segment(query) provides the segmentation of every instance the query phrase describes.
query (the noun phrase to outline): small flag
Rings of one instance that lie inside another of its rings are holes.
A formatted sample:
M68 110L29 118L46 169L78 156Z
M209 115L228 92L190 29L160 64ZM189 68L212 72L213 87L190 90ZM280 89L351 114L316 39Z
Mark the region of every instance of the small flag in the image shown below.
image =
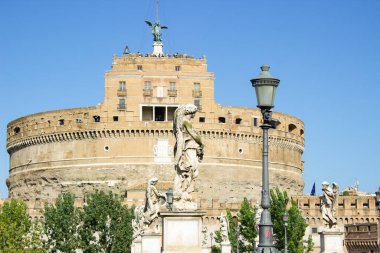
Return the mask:
M315 182L314 182L311 192L310 196L311 194L311 196L315 196Z

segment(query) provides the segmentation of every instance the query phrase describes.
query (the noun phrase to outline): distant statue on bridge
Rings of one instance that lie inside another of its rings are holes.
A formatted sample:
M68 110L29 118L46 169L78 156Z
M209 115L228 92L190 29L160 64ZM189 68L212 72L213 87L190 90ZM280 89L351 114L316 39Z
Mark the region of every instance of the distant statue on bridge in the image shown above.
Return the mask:
M161 30L164 29L168 29L168 27L166 26L162 26L160 25L158 19L153 25L152 22L148 21L145 21L149 26L152 32L154 40L154 42L162 42L162 35Z
M335 227L337 223L336 214L336 205L338 204L337 200L339 193L339 189L338 185L334 181L332 189L329 187L329 183L325 181L322 184L322 190L323 194L321 200L321 210L323 219L327 224L329 228Z

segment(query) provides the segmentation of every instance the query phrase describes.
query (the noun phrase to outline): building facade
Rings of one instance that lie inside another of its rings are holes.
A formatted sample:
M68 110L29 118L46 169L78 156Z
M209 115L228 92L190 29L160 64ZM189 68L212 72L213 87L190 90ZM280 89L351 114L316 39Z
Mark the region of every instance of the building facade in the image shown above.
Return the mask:
M259 198L261 189L261 148L262 144L261 115L259 109L222 106L214 101L214 74L208 70L206 58L196 58L183 54L167 55L126 53L119 57L115 55L112 62L112 68L105 73L105 96L103 101L97 106L43 112L23 117L10 122L7 129L7 149L10 156L9 176L7 182L10 197L23 199L27 201L34 199L48 201L54 200L60 192L72 192L79 197L96 189L113 191L122 195L128 194L128 190L145 183L153 176L170 185L174 178L173 149L175 141L172 129L173 112L181 104L195 104L199 109L194 120L194 127L200 132L205 144L205 156L201 165L197 186L198 199L218 199L223 202L240 203L243 197ZM270 184L287 190L291 194L301 194L304 184L303 179L304 123L299 119L287 114L275 112L273 116L282 122L276 130L270 130Z

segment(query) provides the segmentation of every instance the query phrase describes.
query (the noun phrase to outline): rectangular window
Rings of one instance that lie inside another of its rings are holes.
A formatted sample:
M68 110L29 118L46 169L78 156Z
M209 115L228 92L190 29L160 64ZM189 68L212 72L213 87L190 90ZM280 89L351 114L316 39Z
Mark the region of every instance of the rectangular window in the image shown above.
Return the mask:
M61 126L64 125L64 119L60 119L59 122L60 127Z
M200 90L200 83L194 83L194 91L199 92Z
M118 109L125 109L126 108L125 103L125 99L119 99Z
M99 115L95 115L93 116L94 122L100 122L100 116Z
M174 117L174 113L177 108L178 107L167 107L167 120L169 121L173 121Z
M144 84L144 90L151 90L152 89L151 82L152 81L145 81Z
M142 65L137 65L137 70L138 70L142 71L143 69Z
M153 107L151 106L143 106L142 109L142 120L145 121L153 121Z
M253 126L256 127L257 127L258 123L258 118L253 118Z
M169 90L173 91L176 90L176 82L170 82L170 85Z
M125 91L126 89L126 82L124 81L119 81L119 89L117 90L121 91Z
M200 99L195 99L194 101L194 105L197 106L199 112L200 111L202 110L201 102Z
M205 123L205 117L199 117L199 122L201 123Z
M312 227L312 233L314 234L318 233L318 228L314 227Z
M115 122L119 121L119 117L117 116L113 116L113 121Z
M175 71L179 72L181 69L181 67L179 66L175 66Z

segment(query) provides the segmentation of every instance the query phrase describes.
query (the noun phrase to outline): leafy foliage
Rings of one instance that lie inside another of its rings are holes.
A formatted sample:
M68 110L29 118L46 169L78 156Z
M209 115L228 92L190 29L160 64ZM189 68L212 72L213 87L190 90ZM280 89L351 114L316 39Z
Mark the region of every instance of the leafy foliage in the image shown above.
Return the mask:
M132 239L132 227L131 223L133 218L133 210L122 206L120 200L112 193L107 194L103 192L95 192L87 197L81 218L83 225L81 229L82 244L82 248L85 253L90 252L106 252L113 253L130 251Z
M287 231L288 245L288 253L302 253L305 251L305 247L303 239L307 225L299 210L295 201L291 200L291 206L289 210L287 210L289 216L288 223ZM290 200L286 192L287 191L280 191L277 187L274 191L272 188L270 192L271 196L271 206L270 211L272 218L274 234L276 242L276 248L279 250L283 250L285 241L283 216L285 211L287 207L287 204ZM306 249L314 247L309 243Z
M40 253L44 252L42 246L41 235L39 231L35 229L37 222L32 222L29 218L26 204L22 200L12 199L10 203L6 202L0 209L0 252L7 252L11 253L22 252L27 252Z
M74 207L74 203L75 199L74 195L69 193L64 193L66 194L59 195L56 201L55 206L47 204L45 207L45 232L47 236L47 243L49 247L51 252L58 252L58 250L62 252L69 253L74 253L75 249L79 248L80 244L79 230L80 224L80 210Z
M250 252L254 249L255 245L255 238L257 237L258 231L257 233L256 222L256 216L257 212L256 208L252 207L252 206L247 199L248 198L244 198L243 202L242 202L240 210L237 215L239 223L240 233L241 235L247 243L245 249L246 251Z
M31 222L29 219L27 212L27 207L24 202L20 200L12 199L10 203L7 202L2 206L0 214L0 252L16 252L23 251L27 245L26 244L25 237L29 230L31 226Z
M228 236L231 244L232 250L233 253L236 253L237 251L237 245L239 245L239 252L244 252L246 251L246 247L241 237L238 238L237 232L238 226L235 221L234 221L230 210L228 209L226 209L227 216L227 220L229 224L229 231Z

